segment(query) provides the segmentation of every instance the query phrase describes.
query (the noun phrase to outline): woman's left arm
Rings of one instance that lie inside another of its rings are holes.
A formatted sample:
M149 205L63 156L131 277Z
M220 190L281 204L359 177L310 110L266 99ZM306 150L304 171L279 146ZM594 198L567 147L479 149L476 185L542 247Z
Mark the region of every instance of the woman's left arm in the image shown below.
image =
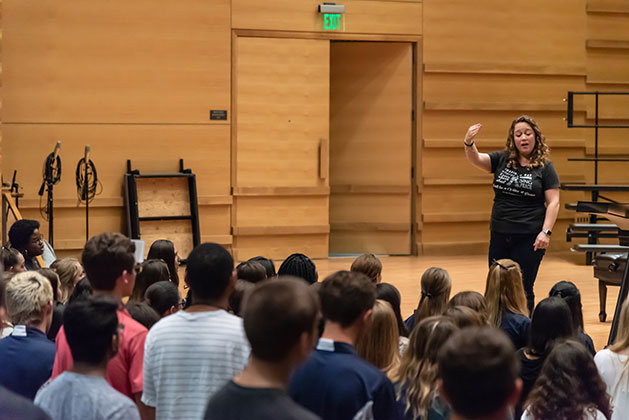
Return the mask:
M548 230L552 231L558 215L560 204L560 192L559 188L545 190L546 212L542 230L538 235L534 244L534 250L545 249L549 246L550 236L543 232L544 230Z

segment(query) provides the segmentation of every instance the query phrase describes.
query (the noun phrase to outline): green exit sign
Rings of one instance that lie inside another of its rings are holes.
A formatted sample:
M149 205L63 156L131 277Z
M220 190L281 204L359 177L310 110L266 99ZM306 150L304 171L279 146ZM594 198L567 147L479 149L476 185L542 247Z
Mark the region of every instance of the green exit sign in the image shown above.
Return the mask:
M345 24L343 14L324 14L323 17L324 30L335 31L344 31Z

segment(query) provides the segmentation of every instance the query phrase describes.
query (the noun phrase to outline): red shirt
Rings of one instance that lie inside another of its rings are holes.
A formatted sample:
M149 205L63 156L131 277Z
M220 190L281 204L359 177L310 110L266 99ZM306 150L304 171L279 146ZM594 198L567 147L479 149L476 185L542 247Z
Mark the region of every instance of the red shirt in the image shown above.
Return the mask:
M107 366L106 379L113 388L134 400L133 394L141 393L143 389L143 364L145 339L148 332L147 328L131 318L127 310L122 307L117 311L118 317L118 322L124 326L120 334L120 341L117 355L109 361ZM56 337L56 353L51 380L73 367L73 360L70 348L67 342L63 326Z

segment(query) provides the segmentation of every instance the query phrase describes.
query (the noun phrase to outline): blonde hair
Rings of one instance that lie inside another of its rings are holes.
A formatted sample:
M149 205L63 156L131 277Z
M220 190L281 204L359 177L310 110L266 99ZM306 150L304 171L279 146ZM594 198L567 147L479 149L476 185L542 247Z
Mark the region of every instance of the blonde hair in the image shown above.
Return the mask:
M619 323L616 337L613 344L608 348L614 352L619 352L624 350L629 349L629 300L625 300L622 305L620 314L619 319Z
M502 313L506 311L527 316L527 302L523 286L521 270L518 263L509 259L501 259L494 262L490 268L486 282L485 297L487 301L489 320L490 324L496 327L500 326L502 318Z
M368 276L372 281L372 282L377 283L381 274L382 270L382 263L374 254L368 253L360 256L355 259L351 266L350 271L362 273Z
M458 328L451 319L443 316L433 316L425 319L418 323L411 334L408 347L402 358L398 374L400 385L396 396L398 400L406 397L405 413L412 412L413 418L425 418L428 410L436 394L437 389L438 369L437 356L445 343Z
M394 312L390 304L383 300L377 299L373 308L372 321L370 326L359 338L356 344L356 348L358 355L373 365L384 371L391 380L397 371L400 363L399 352L399 338L397 320Z
M59 259L53 262L50 267L56 272L60 280L60 288L61 294L59 297L59 301L63 303L67 302L73 291L75 286L75 279L80 272L82 267L77 258L67 258Z
M507 167L516 171L518 165L519 155L514 138L515 125L522 122L527 124L531 127L535 134L535 144L529 158L528 168L543 167L549 160L550 150L546 143L545 137L536 122L531 116L523 115L512 121L506 144L507 158Z
M431 267L424 272L421 278L421 296L415 316L415 325L417 325L421 320L430 316L441 315L446 310L450 295L451 289L451 280L447 271L441 268L435 267Z
M49 281L39 273L31 271L14 275L8 282L6 288L6 308L11 321L15 325L30 325L40 323L44 318L44 309L47 304L52 302L53 298L53 292Z

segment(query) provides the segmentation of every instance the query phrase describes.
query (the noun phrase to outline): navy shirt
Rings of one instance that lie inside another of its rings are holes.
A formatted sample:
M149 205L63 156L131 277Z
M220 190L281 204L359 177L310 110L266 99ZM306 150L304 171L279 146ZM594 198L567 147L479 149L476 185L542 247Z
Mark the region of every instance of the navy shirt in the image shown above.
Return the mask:
M415 326L415 316L416 310L412 315L407 318L404 322L409 332L412 332Z
M514 345L515 349L519 349L527 345L528 339L529 328L531 321L527 316L520 314L513 313L505 310L502 314L500 328L510 338Z
M491 164L491 171L494 175L493 187L495 195L491 218L491 230L503 233L539 233L542 229L546 211L545 200L545 191L550 189L559 188L560 184L557 174L552 163L547 161L543 167L526 168L518 165L516 169L507 168L507 151L498 151L489 153Z
M0 386L0 420L13 420L17 419L40 420L50 420L50 417L42 410L27 399Z
M353 345L322 338L317 345L317 349L305 364L295 372L289 386L289 395L298 403L325 420L371 419L378 420L395 420L399 418L393 386L387 377L380 370L358 357Z
M49 340L43 332L34 328L19 325L14 327L13 333L0 341L0 385L4 386L10 390L29 399L33 400L39 388L51 377L55 354L55 344Z

